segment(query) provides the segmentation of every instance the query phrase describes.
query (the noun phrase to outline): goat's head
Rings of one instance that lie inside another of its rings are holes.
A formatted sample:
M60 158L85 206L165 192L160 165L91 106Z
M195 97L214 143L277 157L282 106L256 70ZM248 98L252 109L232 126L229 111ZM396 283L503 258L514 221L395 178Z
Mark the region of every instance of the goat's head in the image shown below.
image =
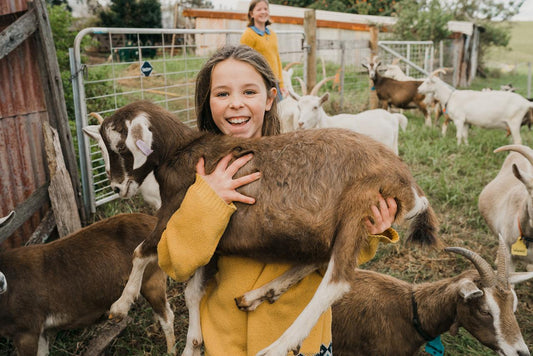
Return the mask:
M501 85L500 88L501 91L506 91L515 92L517 88L513 87L512 83L508 83L510 84Z
M300 129L307 129L319 127L320 119L325 113L321 105L329 99L329 93L325 93L320 97L313 95L306 95L298 98L297 100L295 96L293 96L298 102L298 106L300 114L298 121L298 125Z
M439 79L437 75L440 73L444 74L446 73L445 69L441 68L439 68L433 72L426 78L418 88L418 92L422 94L434 94L436 91L439 85L439 83L443 82Z
M381 61L377 60L377 57L375 57L374 60L369 61L369 63L362 63L362 66L366 68L368 70L369 76L370 79L375 80L378 74L378 69L381 64Z
M406 77L405 73L402 70L399 65L393 64L388 64L390 65L386 65L386 70L381 74L385 77L388 77L396 80L400 80Z
M124 107L116 111L112 116L102 120L100 125L93 125L82 128L86 134L97 141L102 153L105 165L105 169L110 181L111 188L123 198L128 198L134 196L145 181L153 185L155 179L145 179L153 173L161 158L160 152L154 152L154 148L162 145L155 142L152 125L152 117L157 115L159 121L159 111L154 104L146 102L138 102ZM159 187L154 187L148 190L156 190L158 195ZM154 206L158 207L156 202L151 202Z
M515 355L530 356L529 352L524 341L514 314L518 305L517 297L512 285L533 278L533 272L508 274L509 253L501 235L497 257L498 267L495 273L490 264L479 255L466 249L458 247L445 248L447 251L459 254L470 260L476 268L479 274L479 278L464 278L460 280L456 319L450 331L453 335L462 326L486 346L494 350L500 355L510 356Z

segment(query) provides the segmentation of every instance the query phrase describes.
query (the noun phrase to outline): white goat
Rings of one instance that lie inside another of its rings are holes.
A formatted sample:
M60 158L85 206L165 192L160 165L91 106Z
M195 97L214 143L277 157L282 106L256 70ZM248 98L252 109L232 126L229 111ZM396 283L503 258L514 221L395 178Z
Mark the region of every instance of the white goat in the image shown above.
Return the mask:
M527 146L519 145L507 145L497 149L493 152L514 151L509 153L496 177L486 185L480 194L478 203L480 212L491 230L495 235L502 234L506 240L507 245L513 251L512 247L519 239L525 246L530 245L525 250L512 252L511 265L512 272L516 269L517 262L522 261L528 264L526 269L533 272L533 150Z
M355 115L351 114L341 114L332 116L328 116L321 105L329 99L329 93L326 93L320 97L313 95L299 96L291 91L291 95L297 100L300 113L298 121L298 126L303 129L335 127L338 128L345 128L368 136L386 145L398 155L398 137L399 127L405 130L407 123L407 118L402 114L389 113L388 111L381 109L369 110Z
M515 144L521 144L520 128L524 118L533 104L518 94L510 92L496 91L485 92L469 90L456 90L450 87L435 75L439 72L444 71L440 68L430 76L418 87L418 91L423 94L433 93L443 106L445 112L455 124L457 128L457 144L463 143L468 144L468 124L474 125L485 128L509 130ZM443 124L442 132L445 136L447 126Z
M283 98L279 103L278 107L281 126L281 132L284 133L296 130L297 128L297 122L299 115L299 111L297 103L290 95ZM283 80L285 87L289 92L294 91L294 87L292 85L292 76L294 72L292 68L290 68L296 64L299 64L299 62L291 62L285 66L282 72Z

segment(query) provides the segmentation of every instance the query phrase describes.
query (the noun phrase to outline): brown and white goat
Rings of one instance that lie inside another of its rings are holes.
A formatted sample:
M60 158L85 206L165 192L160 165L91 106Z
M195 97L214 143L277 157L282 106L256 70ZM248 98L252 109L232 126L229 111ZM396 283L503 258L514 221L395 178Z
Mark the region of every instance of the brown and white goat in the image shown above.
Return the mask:
M402 109L408 109L413 108L413 104L421 110L425 118L425 123L428 127L432 125L431 118L425 100L425 95L418 92L418 88L422 82L415 80L408 80L402 81L383 76L379 73L378 69L382 62L374 60L367 64L365 63L361 64L369 71L369 78L374 82L373 90L375 90L382 108L388 110L393 106Z
M533 150L526 145L508 145L498 148L494 152L510 151L496 177L484 187L479 196L478 206L481 214L495 236L502 234L509 248L520 239L527 249L521 253L512 253L510 267L513 272L518 262L526 262L528 271L533 271Z
M217 247L217 253L246 256L267 262L288 262L296 265L323 264L328 266L324 277L311 301L295 321L276 342L258 353L261 355L286 355L289 351L297 350L322 313L351 288L347 280L357 267L356 256L368 235L362 219L371 215L371 205L377 203L379 195L396 198L399 208L396 220L410 219L409 239L425 244L437 243L436 233L437 227L434 212L403 161L384 145L360 134L340 129L307 130L256 139L246 139L197 131L188 127L166 110L150 102L143 101L130 104L118 110L99 125L84 128L85 132L99 141L103 150L111 185L122 198L133 197L147 175L153 172L160 188L162 202L156 227L135 252L132 273L122 296L112 307L111 314L125 315L138 292L138 282L146 262L157 260L157 244L169 218L178 209L187 190L195 179L195 166L202 156L205 160L207 173L211 172L221 158L231 153L237 157L253 152L253 158L237 173L236 177L260 170L262 178L239 189L243 194L257 198L254 205L236 203L237 208ZM194 274L192 281L203 284L203 267ZM200 334L196 340L186 340L195 344L195 353L202 342Z
M54 331L84 327L94 323L108 311L111 305L120 295L131 271L131 260L134 249L154 229L157 218L144 214L123 214L94 223L71 235L49 243L17 248L0 253L0 270L5 277L0 292L0 335L12 339L19 356L48 355L48 338ZM169 354L173 349L175 341L173 324L174 316L166 297L166 274L153 262L146 269L142 283L141 293L151 305L165 335Z
M362 355L385 356L414 356L423 344L448 331L454 336L462 326L479 341L502 356L530 356L514 314L517 307L517 297L511 285L533 278L533 272L506 274L505 258L498 258L498 270L496 274L490 264L477 254L466 249L458 247L452 247L445 250L462 255L471 261L477 269L466 271L457 276L438 281L420 284L411 284L387 275L365 270L358 270L349 281L354 288L343 296L333 307L333 322L332 331L335 356ZM509 255L503 241L498 252L499 257Z

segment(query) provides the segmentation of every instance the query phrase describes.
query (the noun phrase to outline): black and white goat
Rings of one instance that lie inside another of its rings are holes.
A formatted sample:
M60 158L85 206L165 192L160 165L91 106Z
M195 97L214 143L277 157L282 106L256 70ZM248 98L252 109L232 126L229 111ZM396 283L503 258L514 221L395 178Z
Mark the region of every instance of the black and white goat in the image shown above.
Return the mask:
M386 146L363 135L340 129L307 130L256 139L246 139L200 132L188 127L166 110L150 102L143 101L130 104L118 110L99 125L84 128L85 132L98 141L103 149L111 185L120 196L126 198L133 196L147 175L153 172L160 188L162 202L156 227L135 252L132 272L122 296L110 309L113 315L126 315L132 302L137 296L144 267L157 259L157 244L169 218L178 209L187 190L195 178L195 166L202 156L205 160L207 173L211 172L221 158L231 153L238 157L253 152L253 159L237 172L236 177L260 170L262 178L239 189L243 194L257 198L254 205L235 203L238 207L218 245L217 253L246 256L267 262L288 262L296 265L315 264L328 265L324 277L312 299L295 321L276 342L258 353L261 355L284 355L297 350L323 312L352 288L347 280L357 267L356 257L368 234L363 222L364 217L372 215L371 205L377 203L379 195L396 198L399 208L396 221L410 220L409 239L425 244L439 243L436 237L437 225L434 213L405 163ZM202 342L201 333L193 340L188 337L187 343L194 345L194 352L198 352ZM193 277L193 283L204 284L201 268ZM197 285L192 289L190 281L186 291L204 291ZM198 330L200 325L189 325Z
M49 243L11 249L0 253L0 270L4 278L0 280L0 335L12 339L19 356L47 355L49 346L48 338L53 331L79 328L93 324L107 312L112 304L120 295L131 271L133 251L155 227L157 218L144 214L122 214L95 223L71 235ZM168 352L172 354L175 341L173 321L174 316L166 297L166 275L154 262L147 266L142 279L141 293L151 305L165 335Z
M512 285L533 278L533 272L506 274L506 265L508 252L504 243L501 239L498 253L498 271L495 273L490 264L477 254L466 249L458 247L450 247L445 250L464 256L474 264L477 270L468 270L455 277L421 284L412 284L387 275L365 270L358 270L350 279L352 290L344 295L333 307L333 348L336 356L363 355L388 356L388 355L409 356L416 355L421 346L448 331L454 336L461 326L483 344L503 356L530 356L514 314L518 304L517 297Z

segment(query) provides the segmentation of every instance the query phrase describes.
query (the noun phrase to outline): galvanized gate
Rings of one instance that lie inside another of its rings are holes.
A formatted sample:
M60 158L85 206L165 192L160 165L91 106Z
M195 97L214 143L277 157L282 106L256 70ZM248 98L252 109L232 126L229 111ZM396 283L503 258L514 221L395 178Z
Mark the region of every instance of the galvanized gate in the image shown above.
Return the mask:
M84 205L87 212L95 213L97 207L118 197L110 188L101 153L96 143L85 136L82 129L85 125L98 123L89 114L94 111L105 117L110 115L119 108L136 100L146 99L157 103L176 115L185 123L191 126L195 126L194 100L195 78L198 71L213 52L225 44L238 44L243 30L206 30L160 29L104 28L88 28L81 31L76 37L74 47L70 52L75 106L76 124ZM277 31L281 62L301 61L306 66L304 35L303 31Z
M379 56L384 62L389 63L395 58L402 60L400 66L406 75L415 78L421 78L426 77L433 71L434 63L434 45L432 41L379 41L378 46L380 50Z

